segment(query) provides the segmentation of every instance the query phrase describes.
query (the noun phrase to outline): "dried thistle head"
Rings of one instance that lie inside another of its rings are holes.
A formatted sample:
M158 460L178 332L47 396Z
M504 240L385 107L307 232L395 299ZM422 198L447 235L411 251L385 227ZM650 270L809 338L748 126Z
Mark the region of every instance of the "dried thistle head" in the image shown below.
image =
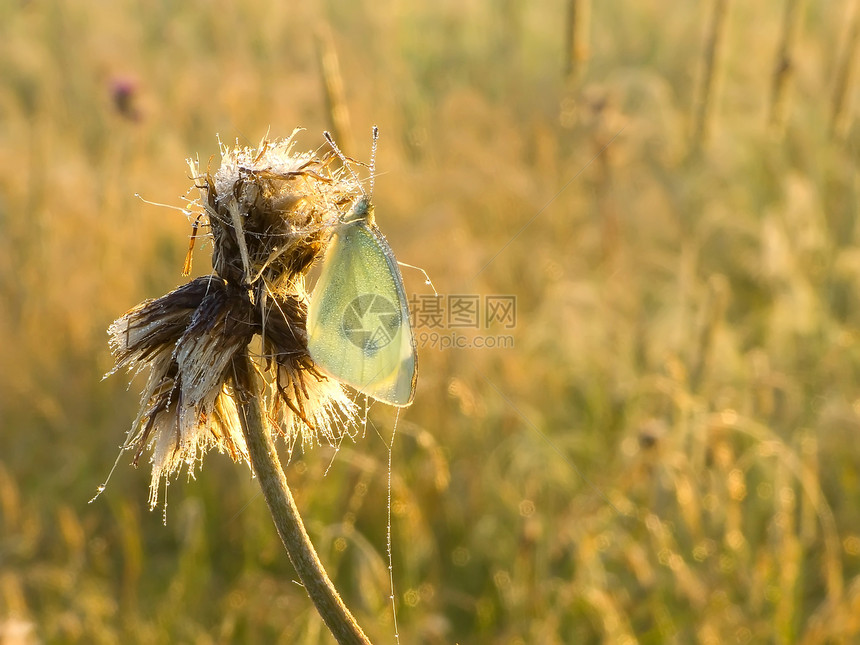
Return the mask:
M287 140L263 141L257 149L221 146L221 167L213 174L196 161L188 160L200 197L196 202L212 245L212 275L195 279L158 299L145 301L114 322L108 329L117 370L149 371L140 409L122 449L134 451L134 464L149 449L153 465L149 502L155 506L159 482L187 466L190 474L211 447L230 454L235 461L248 460L236 402L247 396L261 396L273 431L285 437L290 450L299 439L303 445L337 441L353 422L356 408L339 384L317 371L307 351L307 295L304 274L324 250L331 227L362 190L350 173L331 169L332 157L293 152L295 132ZM256 336L262 354L258 366L265 387L263 392L238 392L232 371L233 358L246 351Z

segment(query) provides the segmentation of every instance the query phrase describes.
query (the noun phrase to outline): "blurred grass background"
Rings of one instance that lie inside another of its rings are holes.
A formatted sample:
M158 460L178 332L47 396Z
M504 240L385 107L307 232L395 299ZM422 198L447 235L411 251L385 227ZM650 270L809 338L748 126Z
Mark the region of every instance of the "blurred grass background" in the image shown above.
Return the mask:
M135 414L139 382L100 378L112 365L105 328L132 305L178 286L190 228L181 213L144 204L133 195L180 206L190 184L185 157L217 154L215 134L250 145L303 127L300 150L322 145L321 130L334 127L348 154L368 159L371 123L381 127L375 198L378 220L400 260L426 268L441 294L511 294L518 298L514 348L446 351L423 346L417 402L401 416L394 452L392 523L399 629L403 643L851 643L860 639L860 404L858 181L858 2L615 2L517 0L355 3L64 2L0 0L0 632L0 643L331 643L299 585L247 469L211 454L193 480L178 479L170 489L166 524L146 507L148 469L133 470L124 456L104 496L88 506ZM385 548L387 451L375 429L333 458L328 448L294 456L287 473L314 542L346 601L375 642L393 642ZM389 436L393 415L378 405L371 415L383 438ZM419 273L404 271L409 292L428 293ZM194 270L208 272L207 247L198 244Z

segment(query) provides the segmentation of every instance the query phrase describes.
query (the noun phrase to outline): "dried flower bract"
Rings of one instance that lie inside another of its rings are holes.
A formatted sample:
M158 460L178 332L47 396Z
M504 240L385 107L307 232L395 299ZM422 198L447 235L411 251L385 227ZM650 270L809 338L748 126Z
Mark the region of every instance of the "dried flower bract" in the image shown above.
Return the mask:
M258 149L221 146L222 166L213 174L193 160L188 161L200 195L202 229L212 244L212 275L196 279L158 299L145 301L114 322L109 329L117 370L148 371L140 408L123 449L134 451L134 464L149 449L153 465L149 503L155 506L159 482L187 465L190 474L211 447L230 454L235 460L248 460L239 417L239 403L249 396L262 396L272 431L284 436L290 449L298 439L304 444L338 441L354 422L355 407L340 385L317 371L307 352L306 321L308 296L303 276L323 251L332 227L361 191L355 179L340 168L332 170L332 157L293 152L295 132L289 139L261 143ZM233 358L247 351L250 343L261 356L257 363L264 392L238 392L232 371Z

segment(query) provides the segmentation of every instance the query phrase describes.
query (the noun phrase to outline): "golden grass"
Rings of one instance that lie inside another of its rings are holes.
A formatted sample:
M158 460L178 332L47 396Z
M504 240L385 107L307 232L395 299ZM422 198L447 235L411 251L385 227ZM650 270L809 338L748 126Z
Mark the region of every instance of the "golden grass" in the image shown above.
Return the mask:
M691 139L708 16L708 4L592 3L589 64L574 84L565 84L567 3L504 3L349 4L325 14L319 5L246 1L215 10L207 3L2 3L0 9L0 287L0 549L0 640L21 630L44 642L329 642L295 577L247 472L214 455L194 480L171 485L166 528L158 513L145 513L147 472L122 466L97 504L85 504L105 476L134 413L139 385L98 380L111 366L105 329L126 308L178 285L190 227L181 213L147 206L133 196L179 205L189 185L184 158L216 153L215 133L247 144L305 127L299 147L315 148L330 117L314 36L320 26L331 29L359 158L372 122L381 128L375 200L377 220L401 260L427 269L441 294L516 294L515 348L502 350L422 350L417 400L400 421L393 472L394 562L403 643L852 642L860 633L860 402L858 188L857 84L844 84L837 140L830 136L836 71L844 69L846 3L803 3L792 40L792 80L781 89L780 137L767 127L786 3L727 3L718 82L708 96L708 139L697 152ZM312 537L345 599L375 642L392 640L385 551L387 452L371 426L365 438L343 447L325 478L332 454L322 449L295 456L287 473ZM133 77L136 118L114 107L112 82ZM370 418L387 438L393 415L377 407ZM426 294L421 276L405 269L408 290ZM208 245L198 245L194 270L206 274ZM582 469L601 493L583 482L570 464ZM530 218L540 215L497 255Z

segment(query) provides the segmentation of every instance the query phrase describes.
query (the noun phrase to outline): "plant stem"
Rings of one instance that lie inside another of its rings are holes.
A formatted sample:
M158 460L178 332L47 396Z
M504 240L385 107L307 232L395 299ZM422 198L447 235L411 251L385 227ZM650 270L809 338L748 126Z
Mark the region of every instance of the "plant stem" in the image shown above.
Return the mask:
M722 47L725 36L729 0L713 0L712 11L708 25L705 47L703 54L703 71L693 116L693 148L698 149L705 141L709 133L716 80Z
M769 122L772 129L776 134L781 134L786 118L787 111L789 83L794 71L795 44L798 34L803 7L802 0L786 0L784 11L782 30L772 84Z
M272 439L262 413L256 378L247 352L242 352L233 359L233 373L239 400L240 417L250 459L279 535L304 587L326 625L341 645L371 644L336 591L316 553L305 528L289 488Z
M848 25L845 41L838 56L837 66L831 106L831 132L838 138L842 138L847 135L851 120L851 116L848 104L848 93L854 73L856 51L860 42L860 3L855 0L848 5L845 21Z
M328 114L333 133L341 148L348 154L354 147L349 111L347 105L343 80L340 70L339 60L333 37L328 24L317 29L316 36L317 52L319 57Z
M591 9L591 0L569 0L568 5L566 45L565 75L569 80L582 75L590 54L589 34Z

